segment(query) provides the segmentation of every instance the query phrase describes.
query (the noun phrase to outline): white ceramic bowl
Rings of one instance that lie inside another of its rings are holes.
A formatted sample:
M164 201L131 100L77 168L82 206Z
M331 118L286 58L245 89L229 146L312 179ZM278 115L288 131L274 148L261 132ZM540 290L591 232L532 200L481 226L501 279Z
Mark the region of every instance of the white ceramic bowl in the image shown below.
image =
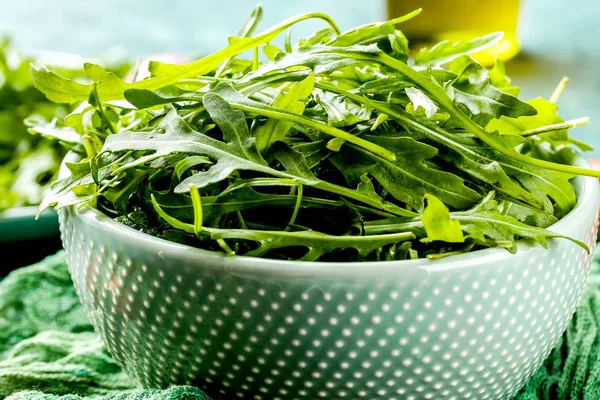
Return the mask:
M226 256L157 239L120 224L90 208L70 209L60 211L62 236L68 262L77 291L89 317L117 362L145 387L164 387L178 382L198 385L215 399L256 399L260 400L327 399L409 400L422 399L509 399L541 365L565 329L575 309L588 274L592 256L568 240L550 240L548 249L520 241L516 256L502 249L489 249L436 260L348 263L296 262ZM599 192L597 179L579 177L574 180L579 202L573 211L550 229L581 240L593 248L596 239Z

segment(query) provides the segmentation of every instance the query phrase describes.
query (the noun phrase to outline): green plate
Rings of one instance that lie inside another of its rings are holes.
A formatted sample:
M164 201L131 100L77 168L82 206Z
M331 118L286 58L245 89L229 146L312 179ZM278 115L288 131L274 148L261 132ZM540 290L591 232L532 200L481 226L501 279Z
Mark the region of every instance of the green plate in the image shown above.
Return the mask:
M41 214L37 221L35 218L38 208L36 205L29 207L22 207L10 209L0 214L0 243L14 242L35 239L39 239L59 236L59 231L58 218L56 213L53 209L48 209Z

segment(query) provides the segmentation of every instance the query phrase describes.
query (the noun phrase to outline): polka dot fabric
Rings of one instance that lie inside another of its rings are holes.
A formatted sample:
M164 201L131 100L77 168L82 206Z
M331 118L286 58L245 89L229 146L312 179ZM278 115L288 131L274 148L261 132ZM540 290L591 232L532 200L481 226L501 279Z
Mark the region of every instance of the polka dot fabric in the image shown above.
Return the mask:
M436 261L391 263L381 268L366 264L358 270L332 266L330 274L322 273L315 267L304 270L291 263L216 256L154 239L124 228L92 211L64 210L60 214L63 241L70 270L83 306L116 361L145 387L165 387L174 383L198 385L215 399L248 399L259 400L326 399L410 400L425 399L506 399L515 394L545 359L570 321L586 279L592 256L568 240L551 240L548 251L538 246L521 245L517 256L494 250ZM578 227L579 236L591 247L596 242L597 220L591 216Z

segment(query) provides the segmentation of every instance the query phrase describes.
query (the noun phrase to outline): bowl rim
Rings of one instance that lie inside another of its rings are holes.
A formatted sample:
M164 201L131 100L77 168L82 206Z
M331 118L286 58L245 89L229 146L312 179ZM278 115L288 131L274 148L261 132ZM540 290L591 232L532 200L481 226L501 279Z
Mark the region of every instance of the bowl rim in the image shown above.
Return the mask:
M549 251L556 246L555 240L567 240L562 238L548 239L548 250L530 240L517 240L517 254L513 254L502 248L489 248L432 260L428 259L381 261L368 261L338 262L282 260L243 256L228 256L219 252L211 251L173 242L141 232L116 221L96 209L89 206L78 207L69 206L72 216L80 219L91 229L102 231L109 231L115 239L119 235L121 243L134 241L137 245L157 254L164 259L171 259L175 258L195 264L201 264L198 259L209 260L218 268L230 270L241 268L252 275L311 276L317 275L330 276L372 276L377 273L396 275L399 270L402 274L411 269L424 270L428 272L467 268L476 265L481 265L484 258L487 265L499 267L511 257L535 256L540 251ZM597 216L600 199L600 186L596 177L576 176L573 181L573 186L577 194L577 202L574 208L563 218L547 228L553 231L567 235L577 231L578 226L571 221L586 221L587 213ZM574 158L572 164L577 166L590 168L589 163L578 153ZM64 162L76 159L75 155L69 154L63 163L60 174L62 178L69 173Z

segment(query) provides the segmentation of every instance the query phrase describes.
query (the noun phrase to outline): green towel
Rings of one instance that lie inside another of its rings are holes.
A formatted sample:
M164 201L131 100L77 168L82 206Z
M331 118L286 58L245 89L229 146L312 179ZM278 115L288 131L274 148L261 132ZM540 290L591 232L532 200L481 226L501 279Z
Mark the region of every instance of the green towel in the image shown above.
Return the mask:
M86 396L106 400L210 400L200 389L187 386L176 386L163 390L137 390L133 381L116 365L89 323L78 301L65 264L64 254L61 252L37 264L15 271L0 283L0 399L6 397L10 400L80 400ZM600 245L597 250L590 280L574 317L567 330L543 366L520 392L515 400L600 400Z

